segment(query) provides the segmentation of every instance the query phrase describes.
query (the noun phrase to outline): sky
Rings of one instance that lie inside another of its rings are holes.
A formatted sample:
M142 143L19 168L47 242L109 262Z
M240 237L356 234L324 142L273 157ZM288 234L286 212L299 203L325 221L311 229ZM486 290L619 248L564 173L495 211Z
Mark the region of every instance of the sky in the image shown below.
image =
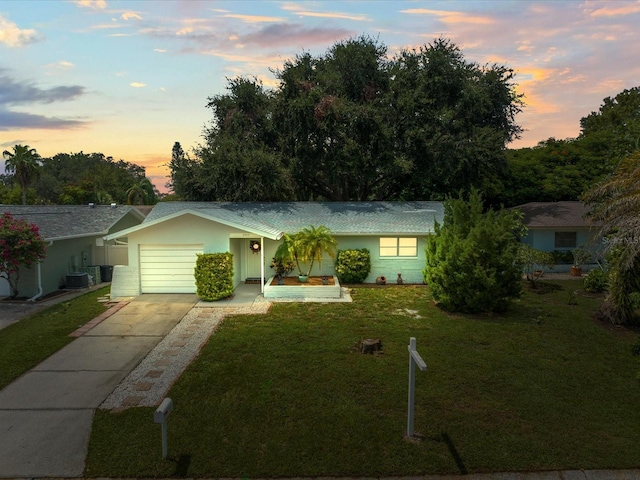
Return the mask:
M549 138L575 138L580 132L580 119L599 109L603 99L640 85L640 0L571 1L567 0L329 1L97 0L0 0L0 150L10 149L17 144L27 144L45 158L60 153L97 152L146 167L147 175L161 192L166 190L172 146L178 141L188 153L201 142L203 132L213 115L206 107L208 97L226 93L227 79L241 75L258 77L268 87L278 86L272 71L304 51L319 56L338 41L365 34L387 45L390 57L403 49L418 48L442 36L461 48L465 60L482 65L501 64L514 70L517 91L524 95L525 107L515 120L525 131L509 148L529 147Z

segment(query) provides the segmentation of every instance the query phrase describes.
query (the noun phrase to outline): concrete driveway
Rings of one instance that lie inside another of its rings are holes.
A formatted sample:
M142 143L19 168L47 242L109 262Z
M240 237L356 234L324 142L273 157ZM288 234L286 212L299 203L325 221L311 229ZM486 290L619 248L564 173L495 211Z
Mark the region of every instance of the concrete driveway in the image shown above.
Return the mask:
M137 297L124 307L25 374L0 392L0 477L71 477L82 476L94 411L130 372L192 308L198 300L194 294L148 295Z

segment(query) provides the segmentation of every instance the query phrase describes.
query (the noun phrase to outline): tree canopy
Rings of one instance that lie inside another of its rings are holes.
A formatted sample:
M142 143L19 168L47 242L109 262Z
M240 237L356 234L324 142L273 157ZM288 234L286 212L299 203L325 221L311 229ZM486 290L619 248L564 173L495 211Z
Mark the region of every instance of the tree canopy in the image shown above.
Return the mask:
M154 204L157 200L157 192L145 175L145 168L122 160L117 161L100 153L59 153L49 158L37 157L37 176L31 175L29 184L31 188L21 190L31 203L71 204L84 204L92 202L102 204L114 202L121 204L131 203L136 204ZM14 183L20 183L19 175L8 168L9 175L3 176L3 183L9 187ZM2 203L13 203L14 194L10 188L6 188L4 194L0 191ZM7 159L7 167L11 164Z
M214 112L211 124L204 132L204 144L195 150L195 161L182 156L171 163L171 183L177 196L187 200L310 200L355 201L397 199L440 199L453 190L475 188L488 189L506 172L505 146L522 131L514 120L522 105L521 97L514 90L512 70L502 65L481 66L465 60L459 48L446 39L438 39L416 50L404 50L390 59L385 44L365 36L334 43L322 56L304 52L273 71L279 83L275 90L267 90L257 78L239 78L228 80L227 93L210 97L207 106Z
M606 97L598 110L592 112L580 120L581 133L577 138L560 140L553 138L542 141L535 147L507 151L508 167L507 173L503 180L503 190L491 198L492 203L513 206L533 201L549 201L578 200L581 195L614 171L617 166L622 160L640 149L640 87L635 87L621 92L614 97Z

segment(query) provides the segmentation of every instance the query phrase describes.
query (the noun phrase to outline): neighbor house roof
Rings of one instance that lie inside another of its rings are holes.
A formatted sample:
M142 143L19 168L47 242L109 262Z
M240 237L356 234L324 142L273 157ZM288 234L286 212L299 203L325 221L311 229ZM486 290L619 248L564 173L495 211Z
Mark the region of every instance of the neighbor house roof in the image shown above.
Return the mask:
M589 208L581 202L577 201L561 201L559 202L532 202L514 207L523 212L524 216L523 223L530 228L586 228L599 226L599 223L591 221L588 217Z
M279 239L283 233L295 232L310 225L327 227L336 235L363 235L384 234L413 235L434 232L434 221L442 222L444 212L442 202L271 202L267 203L195 202L162 202L157 204L141 224L120 233L124 235L185 214L190 214L215 221L270 238Z
M38 226L40 234L45 240L51 241L90 236L102 236L107 235L112 227L119 221L127 215L132 215L139 220L143 221L144 215L137 209L130 206L116 206L116 207L96 205L92 208L88 205L30 205L26 206L10 205L0 205L0 214L7 212L17 219L23 219Z

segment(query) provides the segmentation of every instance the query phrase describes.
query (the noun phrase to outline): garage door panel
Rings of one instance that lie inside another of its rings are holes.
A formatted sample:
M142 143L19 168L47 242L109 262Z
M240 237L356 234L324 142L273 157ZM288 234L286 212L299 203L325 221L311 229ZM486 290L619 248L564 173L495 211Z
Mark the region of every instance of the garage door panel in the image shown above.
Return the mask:
M203 253L203 245L140 245L140 267L141 289L143 293L196 293L194 271L198 253Z

